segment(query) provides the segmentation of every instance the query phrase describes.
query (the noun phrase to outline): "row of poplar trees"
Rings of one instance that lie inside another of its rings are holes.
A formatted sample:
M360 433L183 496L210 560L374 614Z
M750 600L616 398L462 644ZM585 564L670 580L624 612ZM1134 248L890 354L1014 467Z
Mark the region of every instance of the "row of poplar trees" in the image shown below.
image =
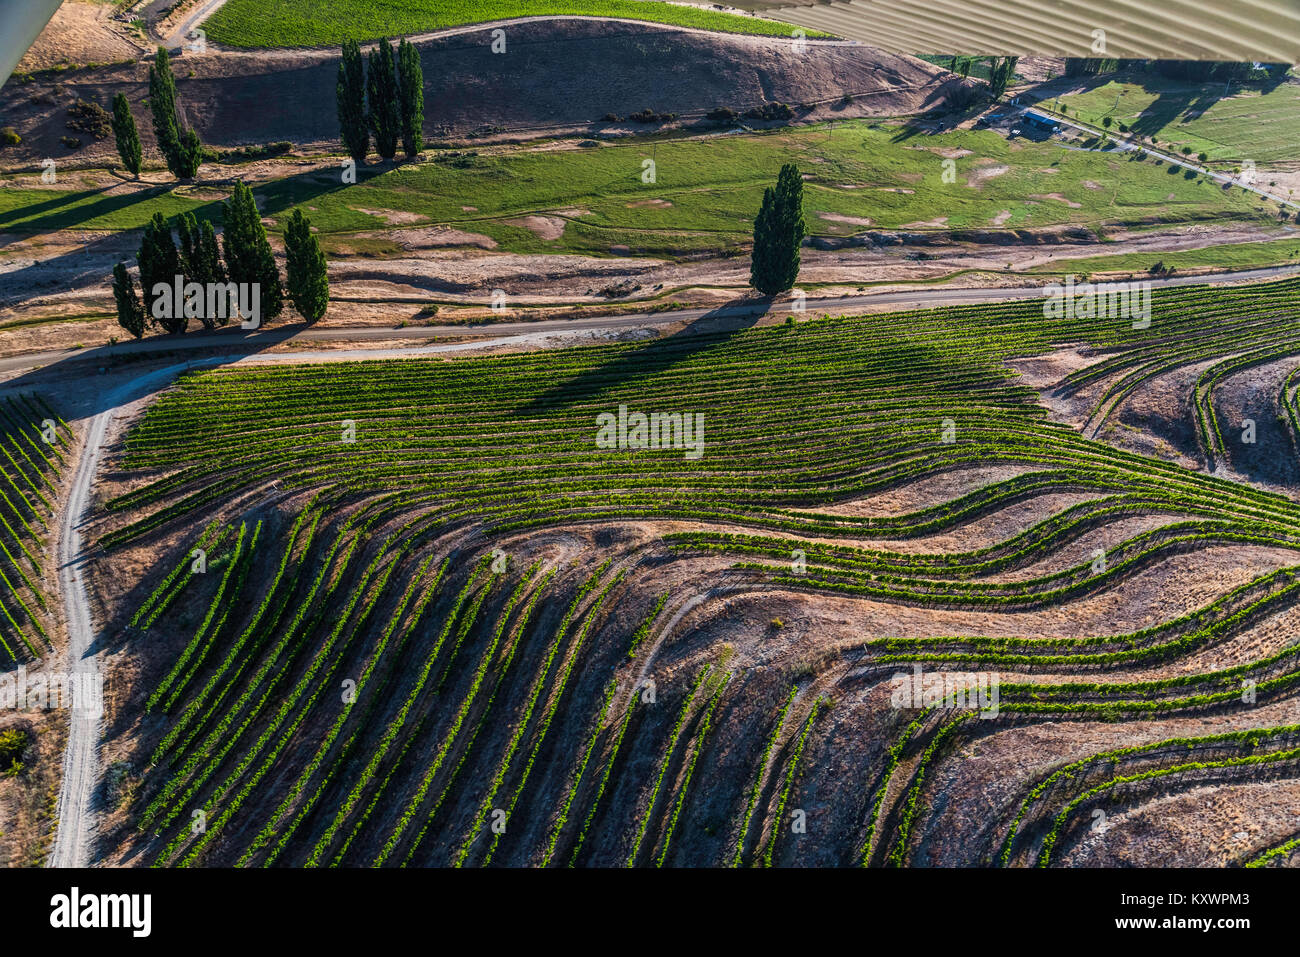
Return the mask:
M408 157L415 158L423 148L424 100L422 67L418 50L406 39L401 39L395 62L393 48L386 38L368 53L368 66L357 41L344 43L336 88L338 116L344 148L358 164L364 163L370 150L372 136L375 150L383 160L391 160L396 156L399 144Z
M193 128L183 125L179 118L176 85L167 50L159 46L155 61L149 68L149 104L156 141L170 172L179 179L192 179L197 173L204 157L204 149L199 135ZM112 125L118 152L126 169L138 178L143 167L143 151L137 126L125 94L118 92L113 101Z
M261 317L270 321L281 315L286 291L250 187L238 181L231 198L222 205L224 262L219 252L217 236L211 221L198 222L193 213L184 213L178 221L179 247L163 214L157 212L147 226L137 258L141 288L139 293L124 262L114 266L113 285L119 324L138 339L143 336L149 322L155 322L167 333L185 333L189 321L179 303L172 303L171 317L154 319L155 290L160 284L172 289L178 275L185 283L259 285ZM329 302L327 261L302 209L295 209L283 233L287 254L287 291L289 300L309 324L323 317ZM203 314L197 317L207 330L226 324L235 316L233 308L221 316Z

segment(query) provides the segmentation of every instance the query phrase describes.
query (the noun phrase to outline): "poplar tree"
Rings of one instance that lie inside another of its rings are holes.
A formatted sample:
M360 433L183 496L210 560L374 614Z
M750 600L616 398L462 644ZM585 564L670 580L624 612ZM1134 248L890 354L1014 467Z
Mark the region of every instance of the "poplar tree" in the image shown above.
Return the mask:
M1019 57L990 58L990 76L989 83L991 91L995 100L1001 97L1008 87L1014 75L1015 68Z
M311 231L311 225L300 209L295 209L285 230L285 240L287 255L287 290L295 308L309 324L317 322L325 313L329 300L329 289L326 258L315 235Z
M201 232L199 242L199 254L203 267L207 282L223 283L227 281L226 273L222 262L214 227L210 221L204 221L201 226Z
M197 173L202 161L203 150L199 135L190 127L182 132L178 122L176 87L169 56L165 48L159 46L155 62L149 67L150 106L157 143L171 173L181 179L192 179Z
M170 67L170 59L166 49L159 46L155 61L149 68L149 101L156 141L159 149L167 162L168 168L172 169L180 150L180 139L177 123L175 80Z
M231 199L223 205L224 231L222 239L228 280L241 285L260 284L260 306L262 319L269 321L279 316L283 307L283 291L278 270L261 217L250 189L242 181L236 183Z
M119 92L114 96L112 127L114 133L117 150L125 168L138 178L142 168L143 152L137 126L125 94Z
M424 83L421 59L417 48L404 37L400 43L398 57L399 101L402 131L402 146L408 157L413 158L419 154L424 144L422 131L424 122Z
M184 332L187 324L184 314L184 302L171 302L170 307L171 317L156 318L155 305L160 299L173 297L174 284L177 276L185 277L182 262L174 241L171 229L161 213L155 213L150 222L146 225L141 247L137 256L145 314L156 321L166 332L175 333ZM159 286L165 286L165 292L156 295L154 289Z
M187 127L181 135L176 161L171 170L179 179L191 179L196 176L203 161L203 147L198 133L192 128Z
M350 156L359 164L364 163L369 149L369 133L366 114L366 85L364 61L357 41L349 40L344 43L336 88L337 109L343 146Z
M124 263L117 263L113 271L113 289L117 310L118 323L136 338L142 338L145 330L146 320L144 309L135 288L134 283Z
M376 152L385 160L391 160L396 156L402 123L399 107L392 45L384 38L369 55L367 89L369 110L368 119L370 129L374 136Z
M785 164L780 171L776 185L765 190L762 207L755 220L753 256L751 266L751 286L768 296L791 289L797 280L801 261L801 245L807 231L802 209L803 180L795 164Z
M201 276L203 272L200 249L201 231L196 218L192 212L186 212L180 216L177 222L177 231L179 238L179 253L186 277L196 282L206 282Z

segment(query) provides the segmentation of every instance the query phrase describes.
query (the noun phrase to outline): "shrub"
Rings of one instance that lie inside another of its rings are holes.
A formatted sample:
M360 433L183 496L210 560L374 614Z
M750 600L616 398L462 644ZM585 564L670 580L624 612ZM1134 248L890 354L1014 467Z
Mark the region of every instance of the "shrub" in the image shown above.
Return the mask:
M747 118L766 121L777 121L789 119L794 116L794 111L789 105L784 103L774 102L750 109L744 114Z
M112 115L97 104L79 98L68 110L68 119L67 124L70 129L90 135L99 140L107 138L112 132Z
M734 121L738 115L734 110L726 107L720 107L712 110L706 114L706 118L712 122L723 123Z
M67 149L75 151L83 146L82 142L78 137L64 136L59 140Z
M30 735L26 732L15 728L0 732L0 774L9 774L16 773L22 770L22 757L30 743Z
M659 113L651 109L647 108L631 115L627 118L638 123L646 124L663 123L672 121L677 119L678 114L674 113Z
M1208 155L1204 152L1200 152L1197 158L1201 163L1205 163L1208 159Z
M203 146L203 161L225 164L235 164L284 155L292 151L294 147L290 141L278 141L270 144L245 146L227 150L220 150Z
M13 127L5 127L0 130L0 148L5 147L17 146L21 144L22 140L21 136L17 133Z

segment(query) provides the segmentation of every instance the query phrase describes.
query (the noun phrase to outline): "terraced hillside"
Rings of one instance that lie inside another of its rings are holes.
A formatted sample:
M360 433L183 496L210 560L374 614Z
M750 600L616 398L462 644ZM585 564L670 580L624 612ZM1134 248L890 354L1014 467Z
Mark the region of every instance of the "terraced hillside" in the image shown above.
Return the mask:
M108 722L108 745L135 775L104 840L111 862L171 865L1008 865L1284 863L1297 847L1300 651L1293 641L1300 595L1300 508L1280 472L1271 490L1242 480L1259 448L1294 464L1298 280L1229 288L1186 287L1157 294L1149 326L1115 318L1045 318L1042 301L800 323L738 332L480 358L332 364L187 374L144 413L116 451L116 491L96 529L106 550L97 587L117 614L126 690ZM1147 415L1145 434L1185 432L1200 442L1147 455L1085 437L1075 425L1085 405L1099 416ZM1272 376L1253 446L1228 432L1243 413L1237 381ZM653 448L636 413L666 415Z

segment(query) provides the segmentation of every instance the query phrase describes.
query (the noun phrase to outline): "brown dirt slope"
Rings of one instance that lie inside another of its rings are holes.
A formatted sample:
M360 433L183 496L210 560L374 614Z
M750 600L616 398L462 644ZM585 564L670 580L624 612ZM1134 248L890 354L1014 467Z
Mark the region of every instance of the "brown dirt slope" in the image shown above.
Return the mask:
M109 3L66 0L18 65L19 72L34 72L72 64L113 63L138 56L142 42L131 34L124 21L113 18L115 5Z
M468 133L477 130L586 130L607 114L627 115L647 107L660 112L699 115L721 105L743 110L772 100L797 105L826 101L834 109L845 92L860 96L836 115L892 115L924 111L940 98L946 73L918 60L859 47L812 44L804 55L795 55L789 41L680 31L660 26L590 21L555 21L514 25L507 54L491 53L488 30L420 41L426 80L427 132ZM183 54L174 60L184 117L210 145L227 146L289 140L301 146L337 140L334 95L338 55L333 51L275 52ZM147 64L40 75L27 84L11 81L0 93L0 126L13 125L24 138L23 148L7 152L6 160L61 154L58 138L66 132L56 117L79 96L108 104L117 91L126 91L141 118L146 116ZM93 147L109 155L111 140Z

